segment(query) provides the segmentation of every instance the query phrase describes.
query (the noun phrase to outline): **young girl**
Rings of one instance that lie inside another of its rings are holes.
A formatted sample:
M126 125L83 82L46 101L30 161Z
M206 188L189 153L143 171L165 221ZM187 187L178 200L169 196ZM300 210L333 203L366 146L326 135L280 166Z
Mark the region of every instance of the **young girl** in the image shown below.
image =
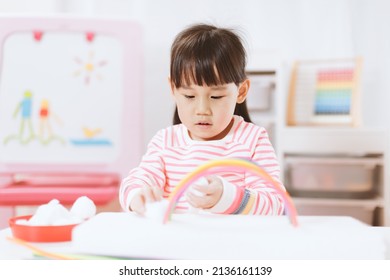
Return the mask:
M120 201L123 209L141 214L145 213L146 203L166 199L181 179L200 165L212 159L233 158L244 158L255 162L279 182L280 169L266 130L251 123L248 114L245 101L250 85L245 73L246 61L246 53L240 38L234 31L209 25L200 24L191 26L177 35L171 49L170 77L169 81L173 97L176 103L176 109L173 126L160 130L151 140L139 166L132 170L122 182L120 189ZM177 204L176 212L186 212L192 207L215 213L234 214L278 215L283 213L284 205L281 196L261 178L245 172L238 171L234 172L221 172L214 176L208 176L203 183L195 183Z

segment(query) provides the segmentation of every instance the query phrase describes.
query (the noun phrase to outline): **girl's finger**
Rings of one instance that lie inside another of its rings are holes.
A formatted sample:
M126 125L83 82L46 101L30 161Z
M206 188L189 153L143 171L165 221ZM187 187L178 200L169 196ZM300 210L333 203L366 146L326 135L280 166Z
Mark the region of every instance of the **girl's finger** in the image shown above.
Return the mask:
M216 176L207 176L206 178L208 182L208 185L204 185L200 186L197 185L195 189L199 191L204 193L206 195L211 195L215 193L221 186L222 188L222 183L220 179Z
M155 201L154 196L154 195L153 191L151 187L146 187L142 189L142 193L145 200L145 204L146 203L154 202Z
M189 204L193 207L197 208L197 206L193 201L193 195L190 193L186 193L186 199Z
M154 201L161 201L163 197L163 193L161 189L161 188L154 186L156 187L151 187L152 192L154 199Z
M137 213L138 214L142 215L146 212L145 205L144 197L141 195L136 195L131 202L130 206L131 210L132 211Z
M210 204L210 197L208 196L201 196L188 192L187 195L187 200L193 207L198 208L203 208L201 209L209 208Z

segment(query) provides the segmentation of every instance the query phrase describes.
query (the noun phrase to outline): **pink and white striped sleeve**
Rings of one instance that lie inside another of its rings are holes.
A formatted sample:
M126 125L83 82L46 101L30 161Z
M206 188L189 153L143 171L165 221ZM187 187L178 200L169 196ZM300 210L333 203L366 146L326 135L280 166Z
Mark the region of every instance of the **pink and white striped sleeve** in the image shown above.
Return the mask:
M237 186L222 178L224 189L223 194L220 201L213 207L208 210L215 213L232 214L265 215L279 215L283 214L284 208L284 202L282 197L274 187L267 184L266 181L258 176L246 172L244 186ZM251 142L252 150L252 156L251 160L257 164L285 189L280 179L280 167L276 157L274 149L269 139L268 134L264 128L256 130L251 130L251 135L244 140Z
M128 176L123 179L119 191L119 199L122 209L129 212L129 207L131 200L138 190L139 189L145 186L158 186L162 188L165 184L166 179L164 173L165 168L164 166L164 162L161 155L161 151L164 144L163 131L161 130L155 135L149 143L145 155L143 156L139 166L133 169L129 172Z
M242 205L241 209L236 210L245 214L264 215L279 215L283 214L284 208L284 202L282 197L273 186L266 184L265 180L249 173L245 179L246 183L247 201L246 206ZM254 147L253 151L252 161L256 163L274 179L284 189L283 183L280 180L280 167L273 147L269 139L267 131L262 127L258 133L256 145Z

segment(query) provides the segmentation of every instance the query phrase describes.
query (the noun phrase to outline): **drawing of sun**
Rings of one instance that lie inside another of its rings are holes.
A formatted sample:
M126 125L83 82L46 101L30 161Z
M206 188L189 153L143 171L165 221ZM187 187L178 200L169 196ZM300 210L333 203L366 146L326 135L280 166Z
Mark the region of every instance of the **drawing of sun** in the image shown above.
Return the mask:
M104 67L107 63L107 61L103 60L96 61L94 57L94 52L90 51L86 60L82 60L81 58L77 57L75 57L75 61L80 67L74 72L74 76L78 77L81 76L85 79L84 80L85 84L90 84L93 77L94 77L98 80L102 80L103 79L102 75L98 72L98 68Z

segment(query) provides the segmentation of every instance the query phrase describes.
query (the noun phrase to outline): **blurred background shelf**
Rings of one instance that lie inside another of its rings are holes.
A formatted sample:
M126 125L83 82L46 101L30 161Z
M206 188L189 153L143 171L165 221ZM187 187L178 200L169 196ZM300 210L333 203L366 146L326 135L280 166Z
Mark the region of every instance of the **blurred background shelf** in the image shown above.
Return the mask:
M372 225L379 225L383 223L383 215L384 201L382 197L378 197L371 199L342 199L334 198L336 199L326 198L308 198L292 197L299 215L308 216L336 215L339 216L351 216L365 223Z
M278 139L286 139L278 144L278 156L281 160L283 178L287 189L297 196L294 200L301 215L346 215L354 217L366 223L374 225L390 225L389 209L390 205L390 197L388 185L388 156L387 152L388 142L387 130L379 128L347 127L284 127L279 130ZM309 186L308 181L317 183L311 191L306 190ZM298 175L302 178L298 184L296 179ZM301 196L297 191L301 186ZM292 180L292 174L296 176ZM336 187L340 188L337 192Z
M322 127L318 126L289 127L285 126L280 131L279 137L286 140L279 144L278 148L283 150L283 153L324 154L350 154L354 155L371 154L382 154L387 150L388 140L387 131L382 128L360 127Z
M281 166L281 176L287 190L293 195L293 199L300 215L346 215L354 217L368 224L390 226L390 200L388 150L389 142L388 129L380 127L353 126L334 124L327 124L292 126L288 126L286 120L289 78L291 67L274 55L272 64L269 59L262 63L261 54L257 54L252 57L248 70L249 77L255 80L248 95L248 107L253 122L267 129ZM313 191L296 192L299 187L313 187ZM300 177L298 181L291 181L292 172ZM359 189L367 188L367 193L357 193ZM343 192L335 188L346 188ZM355 193L347 191L356 188ZM307 172L303 171L306 166Z

